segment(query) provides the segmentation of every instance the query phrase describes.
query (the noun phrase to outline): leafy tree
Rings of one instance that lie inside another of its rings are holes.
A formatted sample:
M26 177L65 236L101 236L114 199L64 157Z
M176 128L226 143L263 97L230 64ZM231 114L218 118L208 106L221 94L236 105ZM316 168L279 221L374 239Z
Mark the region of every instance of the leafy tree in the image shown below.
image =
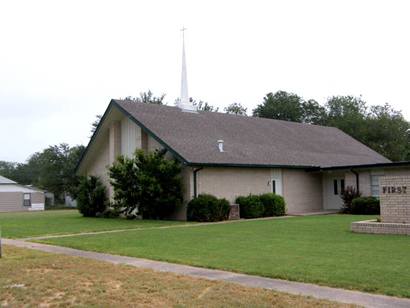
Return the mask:
M138 103L154 104L161 105L166 105L166 101L165 103L164 101L166 94L163 94L159 96L155 96L151 90L149 90L145 92L140 92L140 93L139 97L136 97L128 96L123 99L125 100ZM91 133L93 134L95 131L101 120L102 116L103 115L96 115L96 119L91 125Z
M263 103L257 106L253 111L253 116L275 119L298 122L302 122L303 112L301 105L302 103L302 98L295 94L283 91L279 91L274 94L269 92L263 99Z
M370 147L378 152L394 161L407 160L410 158L410 123L405 120L401 112L394 110L388 103L383 106L372 106L366 120L365 134L362 141Z
M102 118L102 115L96 115L96 119L95 120L91 125L91 133L93 134L96 130Z
M353 137L361 141L364 141L367 112L367 107L365 102L360 97L346 96L334 96L329 98L325 106L327 113L326 125L336 127Z
M190 97L190 101L195 107L196 105L197 110L200 111L213 112L217 112L219 111L219 107L215 107L211 105L206 102L201 100L197 101L195 99L191 98Z
M319 125L326 125L327 121L327 116L326 109L322 106L316 101L312 99L311 99L307 101L303 101L301 104L302 112L302 118L304 123L314 124Z
M243 106L239 103L237 103L235 102L224 108L225 113L230 114L242 115L246 116L247 114L247 108Z
M94 176L88 177L82 177L79 181L77 199L77 206L79 211L83 216L88 217L94 217L104 212L107 206L107 198L106 189L99 178Z
M114 189L114 207L129 216L138 211L144 218L161 219L168 217L182 201L182 192L180 172L181 172L181 166L176 160L170 160L165 158L166 150L145 153L143 150L137 150L133 158L128 158L120 156L114 164L109 168L110 182Z
M148 92L141 92L139 97L136 97L128 96L124 99L127 100L139 103L153 104L164 105L165 94L163 94L159 96L154 96L153 92L150 90L146 91Z

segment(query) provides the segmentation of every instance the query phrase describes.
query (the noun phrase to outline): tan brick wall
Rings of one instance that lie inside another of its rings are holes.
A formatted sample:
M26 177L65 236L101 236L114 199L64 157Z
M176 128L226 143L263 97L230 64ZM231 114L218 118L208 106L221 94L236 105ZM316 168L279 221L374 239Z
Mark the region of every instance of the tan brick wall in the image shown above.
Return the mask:
M293 213L310 212L322 210L322 175L318 174L305 172L304 170L288 169L283 169L283 194L287 207L287 213Z
M198 194L205 193L212 194L219 198L226 198L230 203L234 203L237 196L241 196L251 194L259 194L271 192L270 180L271 180L271 169L245 168L205 168L197 173Z
M380 192L381 214L381 218L382 222L391 223L410 223L410 176L384 176L380 178ZM396 192L392 192L392 188L390 190L389 194L388 189L384 190L384 187L394 187L395 191ZM401 193L397 192L399 191L398 187L400 187ZM403 187L405 187L405 193Z
M382 234L393 234L406 235L410 235L410 224L387 223L378 222L374 221L361 221L359 222L353 222L351 225L351 231L358 233Z

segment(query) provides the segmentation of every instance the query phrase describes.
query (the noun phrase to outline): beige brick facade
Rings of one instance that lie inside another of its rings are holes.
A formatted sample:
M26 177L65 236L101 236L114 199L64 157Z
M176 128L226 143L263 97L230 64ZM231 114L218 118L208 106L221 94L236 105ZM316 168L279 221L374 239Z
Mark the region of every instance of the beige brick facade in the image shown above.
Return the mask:
M310 212L322 210L322 175L315 173L309 173L303 170L291 169L283 169L283 195L285 199L288 213L293 213Z
M380 178L380 192L381 214L381 218L382 222L391 223L405 223L410 224L410 176L384 176Z

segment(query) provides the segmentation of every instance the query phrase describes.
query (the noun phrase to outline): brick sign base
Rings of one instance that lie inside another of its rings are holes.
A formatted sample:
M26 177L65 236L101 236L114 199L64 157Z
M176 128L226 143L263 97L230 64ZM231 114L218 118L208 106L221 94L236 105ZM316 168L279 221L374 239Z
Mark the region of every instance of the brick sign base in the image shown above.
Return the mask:
M410 176L392 177L383 176L379 178L380 200L380 214L381 222L373 221L369 221L353 222L351 226L351 231L361 233L386 234L403 234L410 235Z

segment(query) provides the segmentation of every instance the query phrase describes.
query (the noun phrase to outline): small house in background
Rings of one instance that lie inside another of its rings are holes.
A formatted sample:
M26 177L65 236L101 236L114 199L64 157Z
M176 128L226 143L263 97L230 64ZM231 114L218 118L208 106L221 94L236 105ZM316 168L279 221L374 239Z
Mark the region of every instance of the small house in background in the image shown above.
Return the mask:
M44 210L45 198L44 192L36 188L27 186L21 185L7 178L0 176L0 212L30 211L40 211Z

